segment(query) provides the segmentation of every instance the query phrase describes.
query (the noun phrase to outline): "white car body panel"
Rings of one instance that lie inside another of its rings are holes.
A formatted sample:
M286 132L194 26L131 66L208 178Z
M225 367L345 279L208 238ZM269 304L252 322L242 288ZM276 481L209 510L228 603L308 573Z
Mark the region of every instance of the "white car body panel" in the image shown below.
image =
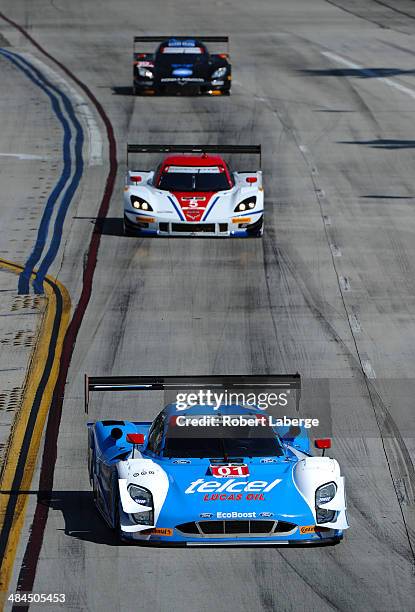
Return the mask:
M125 178L124 199L124 215L131 224L148 223L148 227L143 229L141 233L150 233L160 235L195 235L191 225L200 225L206 223L215 225L213 231L203 232L202 235L210 235L224 237L247 234L238 222L237 218L249 218L251 224L260 219L264 211L264 197L261 171L240 173L234 171L233 176L235 184L231 189L214 193L205 207L199 207L198 202L204 197L202 193L195 193L195 197L189 196L189 205L186 209L190 212L205 209L201 219L193 223L185 218L184 211L178 199L173 193L159 189L153 185L154 172L128 171ZM253 209L242 212L235 212L235 208L241 201L256 195L256 204ZM151 211L138 210L133 207L130 200L131 196L136 196L146 201L152 207ZM186 224L186 231L174 231L173 224ZM160 228L160 223L169 225L168 232ZM221 231L218 224L227 224L227 231ZM257 180L253 183L247 183L248 176Z
M120 516L121 530L131 534L150 529L156 525L162 507L166 498L169 486L168 477L166 473L160 466L149 459L144 459L140 457L119 462L118 466L120 501L121 506L120 511ZM136 503L131 497L128 491L129 484L135 484L146 488L152 493L154 508L154 525L136 525L129 515L135 513L144 512L152 509Z
M349 526L346 511L347 510L344 483L344 479L340 473L340 468L338 462L334 459L327 457L306 457L298 462L295 467L293 473L293 480L296 487L311 509L316 521L315 498L315 493L317 488L325 484L332 482L336 484L337 490L333 499L329 502L325 504L321 504L319 507L337 512L336 520L328 523L319 523L320 526L335 529L347 529Z

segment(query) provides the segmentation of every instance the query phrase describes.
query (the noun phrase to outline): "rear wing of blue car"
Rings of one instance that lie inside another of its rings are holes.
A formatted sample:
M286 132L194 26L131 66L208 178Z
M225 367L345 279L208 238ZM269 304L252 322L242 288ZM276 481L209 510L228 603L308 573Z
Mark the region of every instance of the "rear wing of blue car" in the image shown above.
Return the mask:
M127 167L129 167L129 155L134 154L174 153L217 154L258 155L260 169L262 166L262 150L260 144L254 145L186 145L177 144L173 145L157 144L127 144Z
M85 413L88 415L91 392L103 391L124 392L128 391L139 392L155 390L177 391L201 389L228 390L236 389L240 391L246 389L260 391L264 389L276 391L281 390L296 390L296 407L298 412L301 392L301 375L297 373L292 375L219 375L183 376L90 376L85 373L84 402Z

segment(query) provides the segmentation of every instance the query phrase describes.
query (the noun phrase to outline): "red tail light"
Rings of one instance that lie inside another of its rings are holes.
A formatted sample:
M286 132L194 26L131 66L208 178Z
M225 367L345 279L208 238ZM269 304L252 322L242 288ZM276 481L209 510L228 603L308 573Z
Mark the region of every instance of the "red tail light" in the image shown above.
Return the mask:
M247 183L252 183L250 184L257 182L257 177L247 177L246 180Z
M144 434L135 433L129 433L131 434L127 434L126 438L129 443L133 444L140 445L144 443L145 438Z
M320 439L316 439L315 441L315 447L321 450L323 449L327 449L331 448L331 439L329 438L324 438Z
M131 176L130 179L132 182L136 182L137 183L142 181L142 177L140 176Z

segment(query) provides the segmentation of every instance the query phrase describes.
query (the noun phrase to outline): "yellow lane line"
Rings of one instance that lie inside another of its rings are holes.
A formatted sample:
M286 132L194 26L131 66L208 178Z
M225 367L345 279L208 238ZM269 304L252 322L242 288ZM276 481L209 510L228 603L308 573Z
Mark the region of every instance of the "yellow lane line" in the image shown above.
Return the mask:
M60 282L47 276L44 284L47 302L37 340L26 376L21 407L16 415L11 434L5 463L0 482L0 533L4 525L7 508L24 437L30 416L35 395L43 377L56 317L60 316L59 326L54 355L47 382L45 384L28 451L20 487L22 492L18 494L6 551L0 566L0 608L2 604L1 597L5 598L11 577L21 531L23 527L27 503L29 495L23 492L30 490L33 475L44 428L59 370L63 341L70 318L71 303L68 291ZM22 270L22 266L0 259L0 269L7 269L19 274ZM52 284L62 297L62 308L60 313L57 312L57 299Z

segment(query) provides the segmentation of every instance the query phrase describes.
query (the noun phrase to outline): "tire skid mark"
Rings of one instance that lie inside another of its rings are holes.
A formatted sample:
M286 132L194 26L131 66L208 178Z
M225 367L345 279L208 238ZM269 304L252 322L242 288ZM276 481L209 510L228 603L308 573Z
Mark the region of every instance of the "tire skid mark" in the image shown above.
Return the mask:
M305 154L300 148L300 141L293 126L289 127L290 122L281 116L281 111L276 109L275 114L285 126L303 158L313 185L325 235L331 258L334 272L337 278L340 295L349 326L351 336L356 352L356 356L346 347L340 337L338 341L342 344L348 358L357 365L363 377L379 432L381 443L399 506L413 561L415 563L415 530L412 524L412 515L411 510L415 504L415 469L410 454L400 431L375 385L372 381L375 377L373 369L369 361L369 368L359 348L358 341L351 324L349 308L346 302L345 294L351 289L347 278L340 275L338 262L330 249L332 228L325 223L326 216L322 199L316 196L320 186L310 169L315 166L310 153ZM401 488L398 483L402 480L405 484L406 499L404 504L401 499ZM294 277L294 270L290 270ZM332 326L328 324L334 333Z

